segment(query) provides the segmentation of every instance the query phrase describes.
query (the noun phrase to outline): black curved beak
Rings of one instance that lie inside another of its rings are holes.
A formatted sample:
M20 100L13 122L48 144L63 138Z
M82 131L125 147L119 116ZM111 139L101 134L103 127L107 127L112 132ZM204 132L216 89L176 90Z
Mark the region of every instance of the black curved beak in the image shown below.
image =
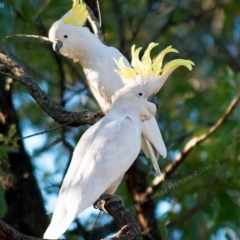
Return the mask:
M61 53L58 51L62 48L63 44L61 41L57 40L55 42L54 40L53 47L54 51L58 52L56 53L59 54Z
M159 100L157 96L154 94L152 95L148 98L148 101L154 103L152 104L156 104L155 105L158 110L159 103Z

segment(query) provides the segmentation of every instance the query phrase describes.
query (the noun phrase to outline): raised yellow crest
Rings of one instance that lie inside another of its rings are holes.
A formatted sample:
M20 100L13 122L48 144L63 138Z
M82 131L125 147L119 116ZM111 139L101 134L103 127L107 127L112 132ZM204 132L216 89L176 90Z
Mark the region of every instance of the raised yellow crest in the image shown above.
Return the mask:
M115 70L121 77L127 79L134 78L139 74L144 75L142 76L147 77L148 75L161 76L165 74L170 71L174 70L180 66L184 66L191 70L194 64L191 60L177 59L173 60L167 63L162 68L162 64L164 56L168 53L173 52L178 53L178 51L170 46L166 48L161 52L152 60L150 56L150 53L152 49L158 45L157 43L150 43L148 47L145 51L140 61L139 56L139 54L142 48L137 48L135 51L135 46L134 44L131 48L132 60L131 62L132 68L128 67L126 67L123 61L123 57L122 57L117 61L115 58L114 60L120 70Z
M82 0L73 0L73 6L71 10L64 16L63 21L64 24L68 24L76 26L82 26L86 21L88 16L88 12L86 6L87 5L83 3Z

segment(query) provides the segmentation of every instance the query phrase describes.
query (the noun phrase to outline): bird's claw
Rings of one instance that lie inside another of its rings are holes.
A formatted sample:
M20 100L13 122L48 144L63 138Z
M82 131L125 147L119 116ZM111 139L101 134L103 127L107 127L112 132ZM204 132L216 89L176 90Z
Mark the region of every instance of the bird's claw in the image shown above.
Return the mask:
M96 209L98 209L102 210L107 213L109 212L106 210L104 206L114 202L118 202L122 204L123 206L124 204L124 203L121 197L118 196L113 194L114 195L106 194L108 193L103 193L99 198L98 200L93 203L93 207Z

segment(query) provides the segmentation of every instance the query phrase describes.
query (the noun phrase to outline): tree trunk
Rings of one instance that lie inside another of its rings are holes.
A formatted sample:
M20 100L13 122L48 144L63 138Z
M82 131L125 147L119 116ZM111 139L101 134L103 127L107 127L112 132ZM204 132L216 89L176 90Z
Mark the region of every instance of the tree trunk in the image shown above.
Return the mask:
M148 199L144 202L140 203L138 202L140 198L139 196L143 193L144 193L147 187L147 172L144 172L139 169L138 170L137 163L138 160L136 160L127 172L126 175L126 181L128 189L133 198L136 212L137 219L141 227L144 234L143 235L143 239L146 240L160 240L162 239L159 231L159 226L158 226L154 211L155 211L155 203L153 199Z
M7 164L2 161L0 161L2 172L0 179L0 183L2 184L5 191L5 199L8 207L7 212L3 218L3 220L19 231L25 234L37 237L41 237L48 225L48 218L45 212L43 201L43 199L33 172L33 168L31 161L24 148L22 141L18 142L20 148L18 153L9 153L8 156L9 159ZM16 135L21 136L15 109L14 109L11 96L12 84L12 79L6 79L0 74L0 133L5 135L8 131L11 125L15 125L17 130Z

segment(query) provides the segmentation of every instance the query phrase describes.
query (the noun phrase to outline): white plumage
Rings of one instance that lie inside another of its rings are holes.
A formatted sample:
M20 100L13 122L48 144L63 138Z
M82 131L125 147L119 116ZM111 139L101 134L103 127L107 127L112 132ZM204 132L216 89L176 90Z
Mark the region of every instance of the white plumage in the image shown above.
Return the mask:
M118 68L113 59L114 58L118 60L122 56L124 59L125 66L131 66L127 59L115 48L104 45L95 35L91 33L87 27L79 26L75 26L63 23L62 18L60 20L54 23L49 32L49 38L57 44L61 43L61 48L58 47L60 53L63 55L73 59L74 61L78 61L83 67L90 89L98 103L104 113L107 113L112 103L111 98L117 90L122 88L129 80L120 77L114 70ZM145 121L143 125L143 130L142 135L144 140L142 147L147 157L151 158L158 174L160 174L160 170L158 166L157 160L159 156L159 152L165 159L167 152L159 127L153 115L150 121Z
M45 239L57 239L65 232L72 221L86 208L95 202L104 191L110 194L114 193L119 183L119 181L134 161L139 153L141 146L142 121L150 119L155 114L156 108L154 104L147 101L147 98L152 94L158 91L160 84L160 78L153 78L147 80L140 75L136 79L127 84L113 96L113 104L107 115L86 131L81 138L75 149L69 168L62 184L53 215L51 223L44 235Z
M160 175L160 170L157 163L158 152L164 157L168 154L155 118L156 106L146 100L153 94L157 93L173 70L182 65L191 70L194 63L188 60L176 59L168 63L162 69L162 59L167 52L178 52L170 46L164 50L152 61L150 57L150 50L158 44L151 43L144 54L141 62L138 56L140 49L135 50L135 45L132 49L133 61L132 60L133 70L127 60L117 49L106 46L90 32L88 28L80 26L84 20L83 16L76 27L69 23L76 23L77 9L84 9L83 1L74 0L73 9L53 25L49 33L49 38L54 42L54 46L60 53L77 61L82 65L91 89L103 112L108 114L86 131L75 148L71 162L61 188L53 215L51 223L44 235L48 239L57 239L65 232L72 221L86 208L95 202L102 193L114 194L124 174L136 158L142 146L146 155L151 157L156 170ZM114 62L113 58L118 59L122 57L123 61ZM114 70L119 68L118 75ZM86 9L84 14L86 18Z

